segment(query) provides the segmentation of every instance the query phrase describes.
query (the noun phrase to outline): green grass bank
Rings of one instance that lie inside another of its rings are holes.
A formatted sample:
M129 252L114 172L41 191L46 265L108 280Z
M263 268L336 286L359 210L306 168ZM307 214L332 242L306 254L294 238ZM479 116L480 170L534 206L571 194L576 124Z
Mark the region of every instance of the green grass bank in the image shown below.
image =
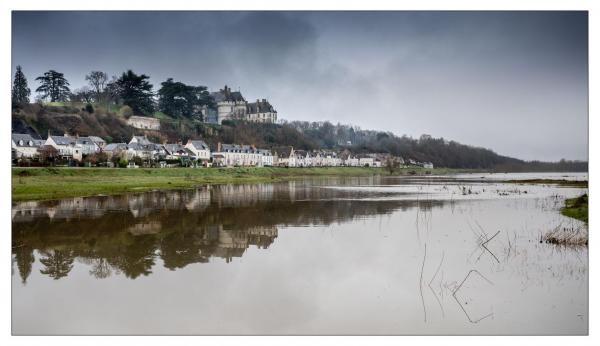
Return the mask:
M588 224L588 194L583 195L575 198L568 199L565 201L565 205L561 210L561 214L565 215L565 216L577 219L582 221Z
M178 168L152 169L140 168L136 169L102 168L21 168L13 167L12 172L12 201L43 200L104 194L118 194L132 192L139 192L163 189L175 189L192 188L200 185L213 184L274 182L298 179L306 177L329 176L355 176L390 175L388 170L381 168L351 167L324 167L302 168L266 167L256 168ZM464 172L457 170L439 168L433 169L408 168L395 170L394 175L425 174L446 174Z

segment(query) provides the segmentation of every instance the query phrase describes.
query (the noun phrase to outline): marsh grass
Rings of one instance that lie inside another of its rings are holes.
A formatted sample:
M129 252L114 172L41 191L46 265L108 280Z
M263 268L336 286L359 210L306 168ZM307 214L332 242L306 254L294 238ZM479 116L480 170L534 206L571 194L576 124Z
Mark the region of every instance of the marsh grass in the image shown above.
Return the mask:
M588 194L583 195L575 198L568 199L565 201L565 205L561 210L561 214L565 215L565 216L577 219L586 223L588 223Z
M540 242L571 247L588 246L588 231L587 227L563 227L560 225L542 236Z

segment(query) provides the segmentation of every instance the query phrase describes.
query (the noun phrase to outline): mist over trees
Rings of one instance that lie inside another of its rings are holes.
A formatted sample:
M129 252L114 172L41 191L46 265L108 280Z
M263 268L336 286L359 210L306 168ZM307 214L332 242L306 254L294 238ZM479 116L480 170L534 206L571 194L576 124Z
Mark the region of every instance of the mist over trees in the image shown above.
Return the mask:
M40 81L40 86L36 90L36 92L41 93L41 98L45 100L49 100L51 102L63 102L68 100L70 94L69 83L64 76L64 74L53 70L51 70L36 78L36 81Z
M16 72L14 78L12 92L12 104L25 104L29 103L29 97L32 91L28 87L27 79L22 71L21 67L19 64L16 68Z

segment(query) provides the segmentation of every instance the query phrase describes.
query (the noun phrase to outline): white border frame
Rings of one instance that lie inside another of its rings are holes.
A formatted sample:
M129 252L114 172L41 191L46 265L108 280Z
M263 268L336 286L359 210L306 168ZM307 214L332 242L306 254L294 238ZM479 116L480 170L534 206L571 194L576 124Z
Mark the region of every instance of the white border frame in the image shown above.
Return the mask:
M35 0L21 1L5 0L0 2L0 24L3 47L2 64L0 71L1 89L0 96L1 104L5 111L0 122L1 137L7 148L11 129L9 112L12 75L11 62L11 10L18 10L585 10L589 11L589 134L598 129L598 120L591 115L597 113L598 103L591 95L598 95L598 70L594 63L599 61L598 48L599 44L598 1L573 0L569 1L548 0L544 1L526 0L483 1L465 0L446 1L440 0L391 2L380 0L359 1L349 0L342 2L329 0L279 1L268 0L249 2L241 0L230 0L226 2L193 2L182 0L172 0L160 3L138 0L129 1L107 0L88 2L69 0L55 0L51 1ZM11 243L10 192L11 170L7 164L0 170L3 182L0 197L2 201L0 211L3 228L1 245L8 251L0 262L2 283L0 297L3 307L1 315L2 327L0 336L4 345L44 344L49 345L103 345L109 342L150 345L166 343L176 345L194 342L205 342L222 345L295 345L307 343L319 343L351 345L377 344L390 345L400 342L458 345L503 345L515 343L541 343L545 345L580 344L600 344L597 325L598 299L593 293L598 291L598 279L596 273L597 255L594 246L598 237L594 233L595 215L600 215L598 205L594 202L596 194L595 183L590 183L591 207L591 216L589 279L589 337L583 337L426 337L345 337L215 337L160 337L112 337L108 340L102 337L11 337L11 281L9 256ZM599 142L598 137L589 136L589 166L590 180L595 182L597 178L597 164L592 156ZM9 162L9 150L0 150L0 162Z

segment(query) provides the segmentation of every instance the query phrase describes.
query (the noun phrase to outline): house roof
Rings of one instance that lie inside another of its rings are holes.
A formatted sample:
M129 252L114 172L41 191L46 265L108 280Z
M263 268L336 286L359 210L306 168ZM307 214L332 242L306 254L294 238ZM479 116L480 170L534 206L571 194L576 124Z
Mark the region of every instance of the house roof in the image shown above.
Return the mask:
M165 144L163 145L165 149L169 154L173 154L179 152L186 152L186 148L182 145L178 144Z
M58 145L66 145L75 144L75 143L74 139L70 137L60 136L50 136L51 139Z
M79 138L75 138L75 143L80 144L97 144L89 137L77 137Z
M131 144L134 139L138 142L136 143L139 143L145 145L149 144L153 144L152 142L148 140L145 136L133 136L131 141L130 142Z
M279 158L285 158L289 157L292 150L292 147L288 146L286 147L277 147L275 150Z
M228 144L222 144L221 147L221 151L226 152L232 152L251 153L255 153L256 149L249 145Z
M112 143L105 146L104 151L124 150L128 149L127 148L127 144L125 143Z
M200 140L191 140L187 143L190 144L190 142L192 146L198 150L209 150L209 148L207 144L204 141Z
M18 141L23 141L23 143L22 147L38 147L42 145L45 141L33 138L30 134L21 134L13 133L12 135L12 139L15 143L17 146L21 146Z
M107 142L100 137L96 136L89 136L88 138L93 141L93 142L97 144L100 143L105 143Z

